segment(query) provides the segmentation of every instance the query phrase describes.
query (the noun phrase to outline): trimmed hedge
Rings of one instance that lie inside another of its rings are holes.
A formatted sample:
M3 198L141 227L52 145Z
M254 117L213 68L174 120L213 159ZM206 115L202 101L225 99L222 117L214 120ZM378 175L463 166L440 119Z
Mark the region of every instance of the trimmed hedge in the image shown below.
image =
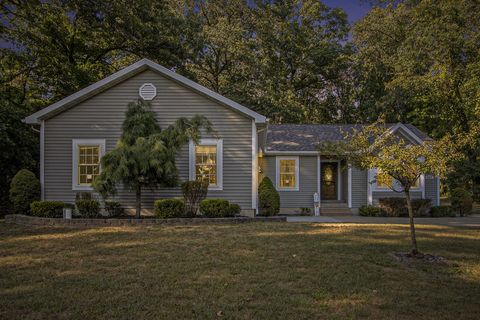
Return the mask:
M408 212L407 203L405 198L388 197L386 198L380 198L378 201L378 205L382 212L384 216L391 217L408 217ZM414 199L411 200L413 212L415 217L426 217L430 216L431 200L429 199Z
M273 216L278 214L280 209L280 197L278 192L275 188L272 182L268 177L264 177L261 182L258 189L259 205L259 214L263 216Z
M114 201L105 201L105 210L107 213L109 217L117 217L124 216L125 214L124 208L122 206L120 202Z
M31 214L32 216L50 218L63 217L63 208L65 207L65 203L60 201L35 201L30 204Z
M30 209L30 205L32 202L40 200L41 188L40 183L34 173L26 169L22 169L14 176L10 184L9 197L13 205L13 212L21 214L28 214Z
M234 216L234 213L229 209L231 209L229 201L222 199L205 199L200 204L200 212L204 215L210 218L221 217L229 217Z
M435 206L431 208L430 215L433 217L454 217L456 216L451 206Z
M77 209L77 211L81 217L88 218L95 218L100 216L100 205L98 201L96 200L76 200L75 204Z
M459 213L462 217L471 213L473 208L473 199L471 193L466 190L462 188L456 188L450 191L451 206L455 213Z
M154 202L154 212L157 217L162 218L178 218L186 216L185 210L185 206L184 202L180 199L161 199Z
M359 215L362 216L371 216L375 217L384 216L384 213L383 213L381 208L370 205L364 205L359 208Z
M241 213L241 209L239 205L234 203L230 203L230 206L229 211L230 211L232 215L239 215Z

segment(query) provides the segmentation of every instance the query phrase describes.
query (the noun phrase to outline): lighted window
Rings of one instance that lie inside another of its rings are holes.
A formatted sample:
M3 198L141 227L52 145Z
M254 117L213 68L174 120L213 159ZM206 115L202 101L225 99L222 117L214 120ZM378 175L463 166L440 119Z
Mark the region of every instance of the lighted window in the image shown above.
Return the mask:
M78 185L91 185L100 172L100 146L84 146L78 145Z
M223 139L201 139L196 144L192 141L190 141L189 148L189 180L207 180L209 183L209 190L223 190Z
M217 145L200 145L195 147L195 176L196 180L201 180L205 179L209 181L210 186L217 186Z
M298 157L277 157L277 188L281 190L298 190Z
M104 155L106 142L105 139L72 139L72 190L92 190L92 184L101 171L100 159Z
M378 169L377 172L376 177L376 181L377 187L382 188L391 188L393 185L393 180L391 176L389 174Z

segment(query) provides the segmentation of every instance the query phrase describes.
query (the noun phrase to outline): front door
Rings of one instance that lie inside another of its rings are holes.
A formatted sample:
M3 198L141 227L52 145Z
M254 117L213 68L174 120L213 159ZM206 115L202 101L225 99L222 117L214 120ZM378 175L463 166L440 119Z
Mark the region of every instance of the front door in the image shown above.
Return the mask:
M337 200L338 164L337 162L321 162L321 200Z

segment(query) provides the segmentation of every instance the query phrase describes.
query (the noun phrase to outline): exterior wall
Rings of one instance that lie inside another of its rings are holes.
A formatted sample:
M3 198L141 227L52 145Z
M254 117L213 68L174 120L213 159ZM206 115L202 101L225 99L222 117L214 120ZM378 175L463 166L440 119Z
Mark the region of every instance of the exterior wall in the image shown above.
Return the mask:
M359 168L352 167L352 208L357 209L363 205L366 205L368 201L367 198L367 186L368 176L367 171L358 169Z
M297 209L302 207L309 208L313 208L314 205L313 200L313 195L317 190L317 156L299 156L299 191L279 191L280 196L281 208ZM260 165L263 171L261 178L268 175L275 187L276 184L276 156L266 156L261 158Z
M438 190L439 186L438 185L439 181L437 178L432 175L426 175L425 178L425 198L430 199L432 199L432 205L435 206L440 204L439 193L438 194L439 188Z
M97 95L54 117L45 121L44 134L44 173L45 177L44 188L45 199L73 202L77 191L72 191L72 139L106 139L106 152L113 150L121 134L121 128L128 102L138 100L138 89L144 83L153 83L157 88L157 96L150 102L161 128L165 128L180 117L191 117L197 114L204 115L211 121L217 136L202 135L202 138L216 138L223 139L223 191L209 191L208 198L224 198L238 204L244 209L252 209L252 120L238 113L184 87L173 81L168 79L153 71L147 70ZM152 208L154 199L181 196L179 188L159 190L155 192L144 190L142 197L142 206L147 209ZM182 180L188 180L189 169L188 145L184 145L177 158L177 166ZM133 209L135 196L131 191L122 191L115 197Z

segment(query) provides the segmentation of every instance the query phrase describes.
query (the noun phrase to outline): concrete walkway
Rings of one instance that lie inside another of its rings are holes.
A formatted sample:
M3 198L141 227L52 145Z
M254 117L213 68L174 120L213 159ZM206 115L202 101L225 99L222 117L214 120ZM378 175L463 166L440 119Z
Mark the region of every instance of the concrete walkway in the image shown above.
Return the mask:
M352 216L292 216L287 218L287 222L321 223L347 223L370 224L409 224L409 218L385 217L374 217ZM475 216L463 217L428 218L416 218L414 222L418 225L429 225L454 226L480 228L480 216L476 215Z

